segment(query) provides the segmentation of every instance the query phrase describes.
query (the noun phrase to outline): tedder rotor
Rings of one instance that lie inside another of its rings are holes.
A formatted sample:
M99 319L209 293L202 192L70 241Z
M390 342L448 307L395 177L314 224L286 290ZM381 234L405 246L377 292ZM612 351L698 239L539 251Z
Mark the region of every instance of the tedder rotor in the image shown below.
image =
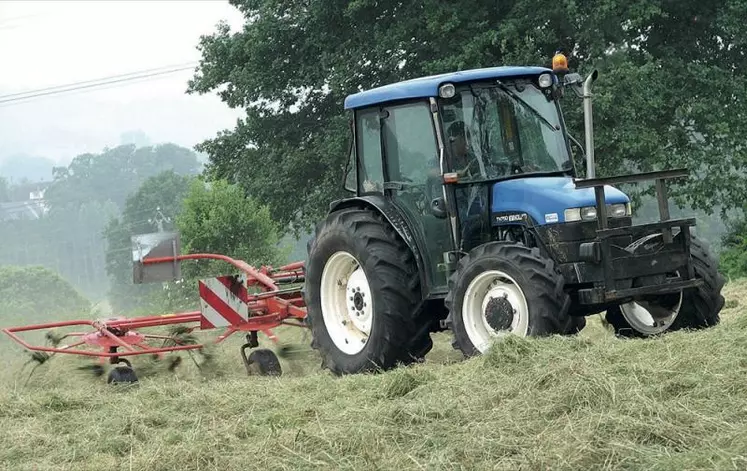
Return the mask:
M2 329L9 337L33 353L35 359L41 362L56 354L80 355L97 358L100 363L93 368L96 373L104 373L103 364L108 362L115 367L108 374L108 383L134 383L138 380L129 358L140 355L154 355L159 358L170 352L201 350L207 345L188 340L194 330L226 329L212 343L219 344L237 332L246 332L246 342L241 348L241 355L248 374L281 375L281 366L277 356L271 349L259 349L258 333L262 333L272 341L279 343L273 329L282 325L306 327L304 321L306 314L300 287L304 280L303 261L276 268L268 267L255 268L240 260L217 254L179 254L179 237L176 233L157 232L133 237L133 281L137 284L180 279L180 262L187 260L220 260L230 265L240 273L199 280L200 310L135 318L113 317L104 319L63 321ZM22 338L22 333L64 328L82 328L87 330L47 336L53 345L35 345ZM167 327L178 327L169 334L147 333L142 329ZM246 349L254 349L247 357ZM60 345L68 339L70 343Z

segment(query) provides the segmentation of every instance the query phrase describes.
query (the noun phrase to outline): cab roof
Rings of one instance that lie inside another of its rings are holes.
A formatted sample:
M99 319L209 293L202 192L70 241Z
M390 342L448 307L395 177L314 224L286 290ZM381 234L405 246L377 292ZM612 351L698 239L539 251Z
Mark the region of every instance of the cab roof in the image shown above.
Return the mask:
M551 69L542 67L510 66L495 67L476 69L423 77L395 83L360 92L347 96L343 105L346 110L364 107L395 100L434 97L438 96L438 89L441 84L450 82L455 83L519 76L532 76L547 72L553 73Z

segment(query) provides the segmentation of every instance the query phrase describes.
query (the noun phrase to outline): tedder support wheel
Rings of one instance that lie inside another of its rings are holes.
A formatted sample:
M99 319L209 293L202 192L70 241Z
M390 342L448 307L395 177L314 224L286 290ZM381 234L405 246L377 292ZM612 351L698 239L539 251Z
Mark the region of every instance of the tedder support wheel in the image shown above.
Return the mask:
M272 350L266 349L258 349L252 351L248 357L246 362L247 372L250 374L254 373L263 376L280 376L282 373L282 369L278 357Z
M578 321L568 315L571 299L564 289L564 278L556 271L553 261L541 256L538 249L516 244L493 242L475 248L460 260L457 269L449 281L449 292L445 301L450 313L450 326L453 333L453 346L469 357L484 353L489 349L493 340L509 333L520 336L537 336L574 333L579 329Z
M369 209L349 208L331 213L317 228L315 238L309 242L305 293L308 317L312 332L312 347L320 352L324 367L339 375L391 369L399 363L406 364L420 360L432 347L429 330L423 317L419 274L412 252L391 226L379 213Z
M678 330L687 329L697 330L714 326L720 322L720 313L725 301L721 293L725 280L717 269L718 264L705 243L699 240L693 234L690 247L693 266L696 277L703 279L704 285L673 294L653 296L649 299L628 303L608 309L606 319L614 328L616 335L623 337L647 337ZM648 249L656 251L657 244ZM658 242L661 243L661 237L657 235ZM676 239L682 236L678 234Z
M108 375L107 382L109 384L129 384L138 382L138 379L133 369L129 366L117 366L110 371Z

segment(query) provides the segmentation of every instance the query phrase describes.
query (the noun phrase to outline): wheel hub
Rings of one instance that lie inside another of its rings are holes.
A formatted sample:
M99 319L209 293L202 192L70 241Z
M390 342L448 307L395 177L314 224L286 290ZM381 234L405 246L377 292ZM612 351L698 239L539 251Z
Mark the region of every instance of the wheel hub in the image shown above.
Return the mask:
M356 292L353 297L353 306L356 311L362 311L364 303L363 302L363 296L360 292Z
M461 314L467 335L477 351L486 352L494 339L510 334L522 336L528 335L529 323L529 312L526 298L521 288L512 277L500 270L489 270L477 275L468 285L464 295Z
M509 330L513 323L515 310L507 297L500 297L498 298L490 298L485 309L485 317L489 326L495 331Z

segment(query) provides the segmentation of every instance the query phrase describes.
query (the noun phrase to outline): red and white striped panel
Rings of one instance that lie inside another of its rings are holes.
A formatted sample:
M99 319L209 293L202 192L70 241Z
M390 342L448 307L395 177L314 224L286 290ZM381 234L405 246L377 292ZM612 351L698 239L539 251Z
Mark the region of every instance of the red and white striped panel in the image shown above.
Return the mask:
M236 282L236 278L231 276L223 276L199 281L199 290L201 301L201 309L202 317L201 328L206 329L239 325L247 321L249 316L247 304L241 299L246 297L246 288L243 282Z

